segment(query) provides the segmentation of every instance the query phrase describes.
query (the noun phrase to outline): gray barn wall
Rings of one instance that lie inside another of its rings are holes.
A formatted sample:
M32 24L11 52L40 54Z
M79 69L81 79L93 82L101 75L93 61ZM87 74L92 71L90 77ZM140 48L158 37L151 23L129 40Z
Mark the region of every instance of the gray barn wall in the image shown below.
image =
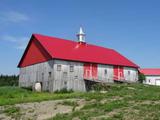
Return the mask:
M43 86L43 88L41 88L45 91L49 91L48 90L53 87L49 85L53 84L50 82L53 82L48 79L52 79L54 78L49 78L49 72L51 72L53 68L53 60L51 60L46 62L36 64L29 66L21 68L20 69L19 84L20 87L30 87L35 86L33 85L37 82L42 82Z
M19 86L22 87L30 87L34 86L36 82L41 82L42 84L42 90L45 91L50 91L50 92L62 89L63 88L72 89L76 91L86 91L85 84L83 77L84 70L83 67L83 63L79 62L75 62L60 60L52 60L45 62L36 64L29 66L21 68L20 67ZM113 70L113 66L109 65L104 65L98 64L98 79L99 81L108 82L114 82L113 79L113 75L114 71ZM125 76L126 80L133 81L138 80L138 74L137 69L134 68L124 67L124 78ZM70 65L72 65L74 66L74 70L72 73L70 70ZM61 71L57 71L57 65L61 65ZM107 70L107 74L105 74L105 69ZM130 71L130 75L128 75L128 71ZM51 71L51 77L49 74Z
M128 67L124 67L124 76L125 80L129 81L134 82L138 81L138 73L137 69ZM130 74L127 73L130 72Z
M107 82L111 83L115 82L113 80L113 66L109 65L104 65L98 64L98 80L102 80L103 82ZM105 69L107 72L107 74L105 74Z
M87 90L85 88L85 83L83 79L83 63L77 62L64 61L60 60L54 60L54 74L53 91L57 90L57 89L59 90L63 88L72 89L76 91L83 91ZM74 70L72 73L70 70L70 65L73 65L74 66ZM61 65L61 71L57 71L57 65Z
M59 60L49 60L51 61L36 64L29 66L21 68L20 69L19 86L22 87L33 87L37 81L42 83L42 89L43 91L47 91L49 90L50 92L58 90L65 88L70 89L72 89L76 91L85 91L85 84L83 78L83 63L76 62L72 62ZM70 65L73 65L74 67L74 72L70 72ZM57 65L61 65L61 71L57 71ZM49 72L51 72L51 77L49 77Z

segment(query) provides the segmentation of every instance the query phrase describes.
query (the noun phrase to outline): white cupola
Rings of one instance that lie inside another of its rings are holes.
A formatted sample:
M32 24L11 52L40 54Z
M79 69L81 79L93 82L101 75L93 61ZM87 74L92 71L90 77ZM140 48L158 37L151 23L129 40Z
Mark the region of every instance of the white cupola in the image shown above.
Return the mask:
M83 30L81 26L78 34L77 35L79 44L80 43L85 43L85 32L84 34Z

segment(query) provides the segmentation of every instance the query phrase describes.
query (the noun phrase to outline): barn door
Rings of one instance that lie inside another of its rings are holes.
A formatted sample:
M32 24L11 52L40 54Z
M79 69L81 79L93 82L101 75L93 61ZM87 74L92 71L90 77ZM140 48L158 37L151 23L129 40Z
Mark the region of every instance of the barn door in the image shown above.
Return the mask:
M118 66L114 66L114 80L122 80L124 76L123 67Z
M84 66L84 79L97 79L97 64L85 63Z
M52 72L48 72L48 79L47 88L49 89L46 89L50 91L51 90L53 86L52 85L53 79L52 81L53 76L52 78Z
M90 79L91 77L91 68L89 63L85 63L84 66L84 78L86 79Z
M42 73L41 76L41 84L42 90L45 90L45 82L44 77L44 73Z
M124 72L123 67L119 66L119 80L123 80L124 76Z
M67 89L67 82L68 76L67 72L63 72L62 80L63 82L63 88L66 89Z
M93 79L97 79L97 64L92 64L92 77Z
M118 80L118 66L114 66L114 80Z

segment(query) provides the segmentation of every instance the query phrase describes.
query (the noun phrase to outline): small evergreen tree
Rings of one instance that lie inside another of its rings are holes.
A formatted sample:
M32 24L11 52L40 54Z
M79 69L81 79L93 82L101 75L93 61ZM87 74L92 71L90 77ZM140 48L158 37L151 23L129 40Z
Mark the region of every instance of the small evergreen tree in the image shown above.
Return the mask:
M146 79L145 75L142 73L140 73L138 77L139 82L142 83L144 83L142 82L146 80Z

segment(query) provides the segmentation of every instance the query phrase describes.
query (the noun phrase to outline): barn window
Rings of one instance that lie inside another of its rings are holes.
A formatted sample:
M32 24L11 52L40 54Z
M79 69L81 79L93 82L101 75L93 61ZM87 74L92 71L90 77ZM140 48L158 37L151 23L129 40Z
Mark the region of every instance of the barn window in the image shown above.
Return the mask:
M74 66L72 65L70 65L70 72L74 72Z
M105 69L104 72L105 76L107 73L107 69Z
M57 71L61 71L61 65L57 65Z
M49 78L51 78L51 72L49 72Z
M64 81L64 84L67 85L67 81Z
M130 75L130 71L128 71L128 75Z
M75 76L75 80L78 80L78 76Z
M150 83L150 79L148 79L149 84Z

